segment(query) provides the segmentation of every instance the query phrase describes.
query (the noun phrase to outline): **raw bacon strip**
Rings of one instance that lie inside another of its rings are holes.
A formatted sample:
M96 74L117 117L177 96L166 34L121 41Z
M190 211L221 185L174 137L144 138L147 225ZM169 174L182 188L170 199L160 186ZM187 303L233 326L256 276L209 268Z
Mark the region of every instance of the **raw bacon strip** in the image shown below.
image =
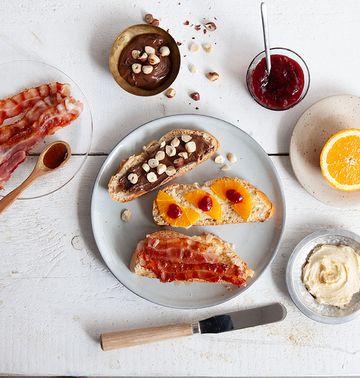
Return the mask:
M6 141L14 135L19 132L23 130L27 127L32 125L36 121L37 121L40 116L45 110L51 106L58 105L56 104L60 103L63 99L60 94L55 94L57 95L48 96L42 100L37 101L33 108L27 111L22 119L17 122L13 124L7 125L0 127L0 144Z
M246 275L242 268L234 264L227 264L220 262L218 256L213 248L207 244L185 238L174 237L174 238L159 239L147 237L142 244L138 255L143 267L150 270L159 278L161 282L182 281L190 281L195 279L199 279L213 283L225 281L238 286L246 285Z
M14 170L21 162L20 157L24 158L27 152L31 150L35 145L48 135L54 134L56 130L69 124L79 116L83 107L82 103L72 98L65 98L60 104L50 107L42 113L38 121L34 122L32 125L17 133L8 140L0 145L0 189L6 181L7 181Z
M66 97L70 95L70 85L56 82L52 82L54 83L44 84L33 88L27 89L13 96L3 100L0 100L0 126L4 121L6 119L11 118L20 114L32 107L38 101L50 95L54 95L58 93L63 97Z

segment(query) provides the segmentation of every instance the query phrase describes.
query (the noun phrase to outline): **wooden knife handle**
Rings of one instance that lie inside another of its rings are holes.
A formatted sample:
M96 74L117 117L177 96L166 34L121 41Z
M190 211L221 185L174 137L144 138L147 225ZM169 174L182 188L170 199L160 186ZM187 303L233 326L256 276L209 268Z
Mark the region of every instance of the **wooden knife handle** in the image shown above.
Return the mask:
M101 334L100 338L101 348L105 351L121 348L123 348L154 342L174 338L192 335L193 333L193 328L191 324L181 324L177 325L173 325L149 328L138 329L123 331L119 331Z

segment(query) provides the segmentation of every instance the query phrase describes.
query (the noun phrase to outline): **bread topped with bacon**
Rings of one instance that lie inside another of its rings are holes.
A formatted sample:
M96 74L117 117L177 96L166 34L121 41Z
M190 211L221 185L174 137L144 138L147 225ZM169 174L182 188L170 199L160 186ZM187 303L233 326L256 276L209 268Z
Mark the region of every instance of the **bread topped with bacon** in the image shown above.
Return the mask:
M269 219L272 215L274 211L274 206L267 196L253 185L246 181L239 178L224 177L211 180L201 186L198 184L173 184L166 187L159 191L156 198L153 203L153 217L156 224L161 226L168 225L175 227L179 227L188 228L192 226L209 226L227 224L247 223L254 222L263 222Z
M144 147L144 151L136 155L131 156L120 164L119 170L111 178L108 184L108 190L110 195L113 200L121 202L128 202L149 192L188 172L204 161L208 159L216 152L219 147L219 143L217 139L209 133L203 131L199 131L187 129L176 129L169 132L156 141L151 142Z
M142 240L138 243L130 264L130 269L137 275L150 278L156 278L163 282L174 282L172 281L215 283L222 284L232 284L238 286L246 286L247 280L255 274L234 250L232 245L224 241L215 235L207 233L197 236L190 237L174 231L165 230L167 231L160 231L149 234Z

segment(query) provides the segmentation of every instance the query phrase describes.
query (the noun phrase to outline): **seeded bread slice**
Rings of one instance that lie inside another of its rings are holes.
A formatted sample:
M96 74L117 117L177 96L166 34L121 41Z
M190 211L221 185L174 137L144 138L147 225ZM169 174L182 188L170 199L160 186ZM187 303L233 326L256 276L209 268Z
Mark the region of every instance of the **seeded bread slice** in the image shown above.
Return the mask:
M119 179L126 175L129 170L137 164L141 164L147 161L160 147L161 141L167 143L176 137L180 138L184 134L192 136L201 136L208 144L209 142L211 148L210 152L199 157L197 161L184 166L176 170L176 172L173 176L169 176L150 189L153 190L186 173L191 170L204 161L208 160L218 149L220 145L217 139L209 133L201 131L186 129L174 129L163 136L157 141L153 141L148 144L140 154L131 156L127 159L121 162L118 172L112 176L108 184L108 192L113 200L121 202L128 202L149 192L145 190L141 190L134 192L124 191L119 188Z
M176 184L170 185L162 189L165 192L171 196L179 205L192 208L200 214L199 218L193 226L208 226L228 224L263 222L270 218L273 214L274 210L274 206L265 194L247 181L237 178L230 178L239 182L249 191L251 196L253 205L251 214L248 220L246 221L234 210L229 202L223 200L212 191L210 187L218 178L207 182L202 186L195 184ZM199 190L199 189L208 192L217 199L222 209L222 219L217 221L212 218L205 212L194 206L185 199L184 195L190 191ZM153 203L153 218L155 223L162 226L169 225L160 213L155 200Z
M210 233L204 233L198 236L188 236L175 231L166 230L155 232L147 236L161 240L168 238L186 238L206 244L218 255L219 262L228 265L238 265L244 273L244 279L247 279L253 276L254 272L240 257L235 251L232 244L229 243ZM143 267L144 264L139 257L139 253L142 249L145 239L139 242L134 253L133 253L129 269L137 275L149 278L158 278L152 271ZM192 279L185 282L203 282L208 283L210 282L200 279ZM230 284L225 281L216 282L216 283L223 284ZM177 282L183 282L182 280Z

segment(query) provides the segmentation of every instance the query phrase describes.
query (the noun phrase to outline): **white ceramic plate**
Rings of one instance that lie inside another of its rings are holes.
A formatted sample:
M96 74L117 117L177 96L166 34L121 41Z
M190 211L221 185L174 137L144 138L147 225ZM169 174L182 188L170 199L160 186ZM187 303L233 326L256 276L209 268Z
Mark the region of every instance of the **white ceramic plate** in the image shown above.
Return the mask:
M322 175L320 167L320 154L323 147L327 140L335 133L343 129L360 127L360 97L348 95L340 95L326 98L316 103L306 110L297 122L292 135L290 146L290 155L292 167L299 182L312 196L328 205L344 208L353 208L360 205L360 191L347 193L337 190L330 185Z
M95 183L92 197L91 210L92 226L96 242L104 260L111 271L126 287L143 298L162 305L179 308L199 308L219 304L243 292L246 288L239 288L227 285L196 283L189 284L169 283L161 283L157 280L135 276L128 268L131 256L138 241L144 238L146 234L158 230L157 226L152 222L151 210L156 191L152 192L126 204L118 203L111 200L107 191L107 184L111 176L117 169L121 160L141 151L143 145L152 140L157 139L170 130L176 128L187 128L205 130L217 137L221 144L219 152L225 156L228 151L237 154L238 161L227 174L231 176L238 176L248 180L269 196L276 209L274 216L267 222L256 224L246 224L209 227L193 227L188 230L176 229L188 235L198 234L206 231L216 234L225 240L235 244L236 250L255 272L247 287L254 283L269 264L274 256L281 238L285 217L285 204L280 182L272 162L260 146L248 135L236 127L222 120L198 115L176 115L155 120L143 125L124 138L112 151L102 166ZM214 162L210 160L200 165L190 172L174 181L184 183L200 182L225 175ZM126 208L130 209L134 218L128 223L123 223L120 218L120 212Z
M0 64L0 99L12 96L24 89L55 81L71 84L71 95L82 102L84 106L82 113L76 120L66 127L60 129L53 135L48 136L33 149L27 158L12 174L10 179L5 185L4 190L0 191L0 196L7 194L23 182L30 173L35 165L39 153L44 149L47 144L57 140L63 140L71 144L72 154L77 156L70 159L68 163L58 170L53 174L49 174L38 179L26 190L20 198L25 199L37 198L52 193L67 184L77 173L85 162L91 145L93 126L92 117L89 105L83 93L76 83L67 75L58 69L52 66L42 62L27 60L19 60L6 63Z

